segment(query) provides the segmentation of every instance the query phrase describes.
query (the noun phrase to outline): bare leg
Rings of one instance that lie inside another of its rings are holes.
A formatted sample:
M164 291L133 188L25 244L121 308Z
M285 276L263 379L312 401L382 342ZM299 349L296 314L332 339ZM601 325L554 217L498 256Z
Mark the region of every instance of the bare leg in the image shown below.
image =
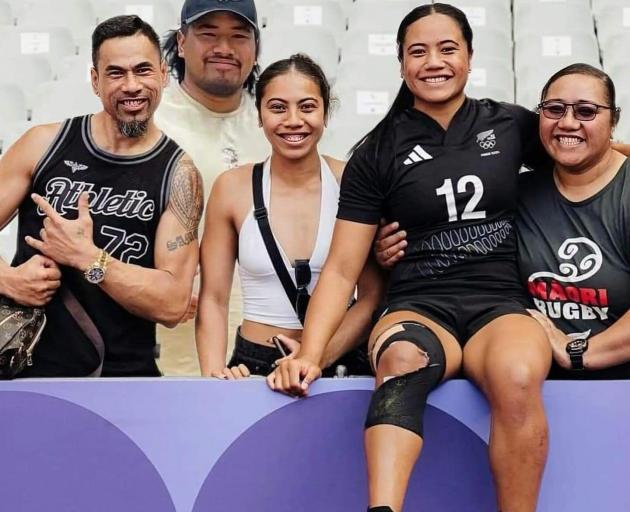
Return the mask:
M368 472L369 500L370 506L388 505L396 512L401 511L410 474L422 448L423 439L413 432L393 425L377 425L365 430L365 444ZM374 338L370 341L373 355L377 352L381 344L392 334L402 328L390 325L403 321L417 321L432 329L441 341L446 354L446 366L445 379L457 372L461 364L461 350L459 345L450 333L432 321L410 312L397 312L386 316L378 322L373 331ZM384 378L412 372L426 366L427 361L414 344L400 340L383 352L376 373L376 388L382 384Z
M492 321L473 336L464 348L464 371L484 392L490 404L492 416L490 443L490 461L496 485L499 508L503 512L531 512L535 511L548 449L548 433L541 392L542 384L548 372L551 361L551 350L544 332L534 319L521 315L506 315Z

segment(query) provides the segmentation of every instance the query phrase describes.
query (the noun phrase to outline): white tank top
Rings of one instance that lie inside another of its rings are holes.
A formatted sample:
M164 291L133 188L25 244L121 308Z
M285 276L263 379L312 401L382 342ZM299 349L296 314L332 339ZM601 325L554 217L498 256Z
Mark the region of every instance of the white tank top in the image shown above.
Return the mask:
M238 244L238 267L243 299L243 319L289 329L303 329L275 271L253 214L253 205L241 227ZM329 251L338 206L339 186L325 159L320 156L321 195L319 224L314 249L310 259L311 279L308 289L310 295L316 284ZM263 169L263 194L265 206L269 205L271 185L270 172L270 159L266 159ZM282 247L275 238L275 240L284 263L295 285L295 272Z

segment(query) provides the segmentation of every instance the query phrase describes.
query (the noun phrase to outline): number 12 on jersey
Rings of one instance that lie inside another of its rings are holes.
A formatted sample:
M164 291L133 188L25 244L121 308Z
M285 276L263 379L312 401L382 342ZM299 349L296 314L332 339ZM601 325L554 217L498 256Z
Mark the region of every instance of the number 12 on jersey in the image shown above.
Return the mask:
M458 217L455 194L452 179L445 179L442 185L436 189L436 194L445 196L449 222L455 222L458 220L469 220L482 219L486 218L486 214L485 210L474 211L483 196L484 189L482 181L478 176L472 175L466 175L457 180L457 193L462 194L467 192L468 185L473 185L473 195L468 201L460 217Z

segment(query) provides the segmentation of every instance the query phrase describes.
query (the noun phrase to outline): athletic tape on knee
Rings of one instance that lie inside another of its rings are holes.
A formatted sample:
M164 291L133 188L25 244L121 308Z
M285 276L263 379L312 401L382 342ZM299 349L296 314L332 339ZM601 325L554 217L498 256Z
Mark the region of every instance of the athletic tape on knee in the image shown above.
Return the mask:
M392 378L383 383L373 394L365 424L366 428L381 424L391 424L411 431L422 437L423 433L423 416L428 393L441 381L445 370L445 355L440 341L432 331L421 324L414 322L405 322L400 324L404 330L394 334L384 341L376 356L376 362L377 366L384 351L396 341L404 341L412 343L428 355L429 360L427 366L406 374Z

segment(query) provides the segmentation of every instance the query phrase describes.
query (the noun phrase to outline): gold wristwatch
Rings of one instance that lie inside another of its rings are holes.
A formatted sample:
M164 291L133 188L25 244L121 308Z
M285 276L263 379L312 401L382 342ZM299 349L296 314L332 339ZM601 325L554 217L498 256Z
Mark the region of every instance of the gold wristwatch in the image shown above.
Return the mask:
M106 251L101 249L98 259L87 268L84 272L84 276L86 280L90 283L95 285L100 283L104 280L109 259L109 255Z

